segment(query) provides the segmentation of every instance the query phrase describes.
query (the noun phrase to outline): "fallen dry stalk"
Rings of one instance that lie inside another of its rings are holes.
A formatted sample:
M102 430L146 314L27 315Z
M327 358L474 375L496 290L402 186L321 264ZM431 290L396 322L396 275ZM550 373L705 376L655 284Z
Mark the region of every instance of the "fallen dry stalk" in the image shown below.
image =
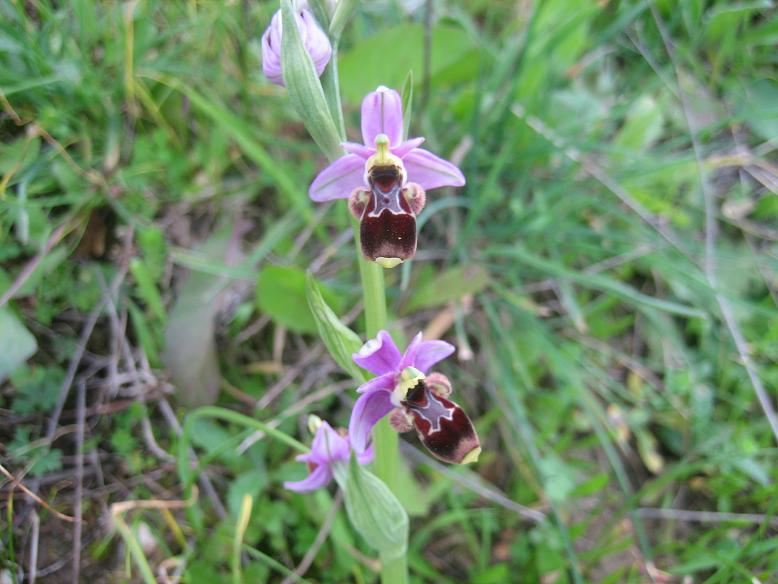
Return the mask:
M0 464L0 471L13 485L21 490L36 502L60 519L69 522L74 522L76 518L62 513L53 508L40 497L32 491Z

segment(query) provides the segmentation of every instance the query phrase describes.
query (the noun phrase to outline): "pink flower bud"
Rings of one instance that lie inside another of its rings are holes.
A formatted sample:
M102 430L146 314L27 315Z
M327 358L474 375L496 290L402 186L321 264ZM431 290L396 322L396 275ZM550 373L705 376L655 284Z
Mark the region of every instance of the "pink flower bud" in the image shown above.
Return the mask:
M318 76L320 76L331 58L332 52L332 47L326 34L322 30L311 13L306 9L301 9L295 13L295 19L305 48L312 60ZM262 63L264 75L272 82L280 86L284 86L281 61L282 33L282 15L280 9L274 15L269 26L262 36Z

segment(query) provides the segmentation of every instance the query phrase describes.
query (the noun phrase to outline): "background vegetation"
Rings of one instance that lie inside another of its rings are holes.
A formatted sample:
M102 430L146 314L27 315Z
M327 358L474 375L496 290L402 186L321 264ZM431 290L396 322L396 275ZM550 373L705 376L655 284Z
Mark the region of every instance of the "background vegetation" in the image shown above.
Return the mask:
M413 514L409 563L416 582L770 582L778 571L776 421L771 416L778 381L778 75L778 25L772 1L446 1L382 0L361 5L341 46L340 75L352 138L357 139L359 100L379 84L399 88L410 69L416 84L411 135L425 135L432 150L461 163L469 181L465 189L432 192L421 218L420 252L412 263L387 273L393 319L400 335L421 330L453 341L459 353L443 367L483 438L484 454L474 468L445 468L433 462L408 437L405 503ZM309 582L376 582L375 562L348 526L339 498L331 492L305 497L283 490L280 483L304 474L288 446L233 421L203 416L186 422L199 467L199 500L187 508L175 459L186 414L194 404L216 402L306 441L305 414L314 411L345 426L354 386L323 351L304 300L304 271L310 267L337 313L363 331L354 251L345 204L316 206L307 199L307 185L324 162L279 89L261 77L259 38L277 5L259 1L199 2L0 0L0 464L0 582L136 582L152 576L170 582L297 581L294 570ZM255 502L241 517L241 502L247 493Z

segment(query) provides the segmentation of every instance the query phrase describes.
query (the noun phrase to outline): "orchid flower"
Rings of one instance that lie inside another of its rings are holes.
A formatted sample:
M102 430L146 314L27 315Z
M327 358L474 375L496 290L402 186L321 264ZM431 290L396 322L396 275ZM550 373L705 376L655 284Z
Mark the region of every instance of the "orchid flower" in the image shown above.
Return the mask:
M304 46L314 65L317 75L321 76L332 55L332 47L328 37L319 26L314 17L306 8L295 11L295 20ZM281 57L282 41L282 14L280 10L273 15L270 24L261 38L263 74L272 82L280 86L284 86Z
M310 452L296 457L296 461L307 462L309 469L309 475L304 480L293 482L285 482L284 487L290 490L302 493L310 492L325 487L337 474L346 475L351 449L348 436L342 436L337 432L325 421L320 420L317 416L309 416L309 427L315 433ZM372 448L363 449L357 453L357 459L360 464L367 464L372 462L373 456Z
M403 124L402 101L397 91L381 86L363 99L361 113L362 144L346 142L342 146L347 153L322 170L310 186L309 196L318 203L341 198L348 199L351 212L359 219L362 250L365 256L385 267L393 267L414 255L416 248L416 216L424 206L426 198L425 191L444 186L464 186L465 177L457 166L419 147L424 142L424 138L403 139Z
M454 346L444 341L423 341L421 333L417 334L402 355L388 332L381 330L375 339L370 340L352 357L356 364L378 376L357 388L361 394L354 406L349 424L349 438L356 453L368 451L372 427L385 416L391 414L390 423L395 430L403 432L415 428L420 440L433 455L446 462L463 464L476 461L481 451L479 439L473 424L459 405L447 399L451 392L451 385L448 379L440 373L428 373L433 366L453 353Z

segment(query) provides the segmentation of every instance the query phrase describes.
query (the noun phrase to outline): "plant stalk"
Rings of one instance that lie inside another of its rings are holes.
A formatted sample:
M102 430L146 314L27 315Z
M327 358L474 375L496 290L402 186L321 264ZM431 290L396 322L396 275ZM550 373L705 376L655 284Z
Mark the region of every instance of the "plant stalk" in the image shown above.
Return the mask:
M353 222L363 293L363 299L366 324L366 331L368 338L374 338L378 331L386 327L386 298L383 268L377 264L364 259L361 249L358 224ZM390 427L387 416L373 428L374 467L376 474L389 488L394 494L398 494L398 479L399 463L398 434ZM407 560L405 554L396 558L381 557L381 584L405 584L408 580Z

